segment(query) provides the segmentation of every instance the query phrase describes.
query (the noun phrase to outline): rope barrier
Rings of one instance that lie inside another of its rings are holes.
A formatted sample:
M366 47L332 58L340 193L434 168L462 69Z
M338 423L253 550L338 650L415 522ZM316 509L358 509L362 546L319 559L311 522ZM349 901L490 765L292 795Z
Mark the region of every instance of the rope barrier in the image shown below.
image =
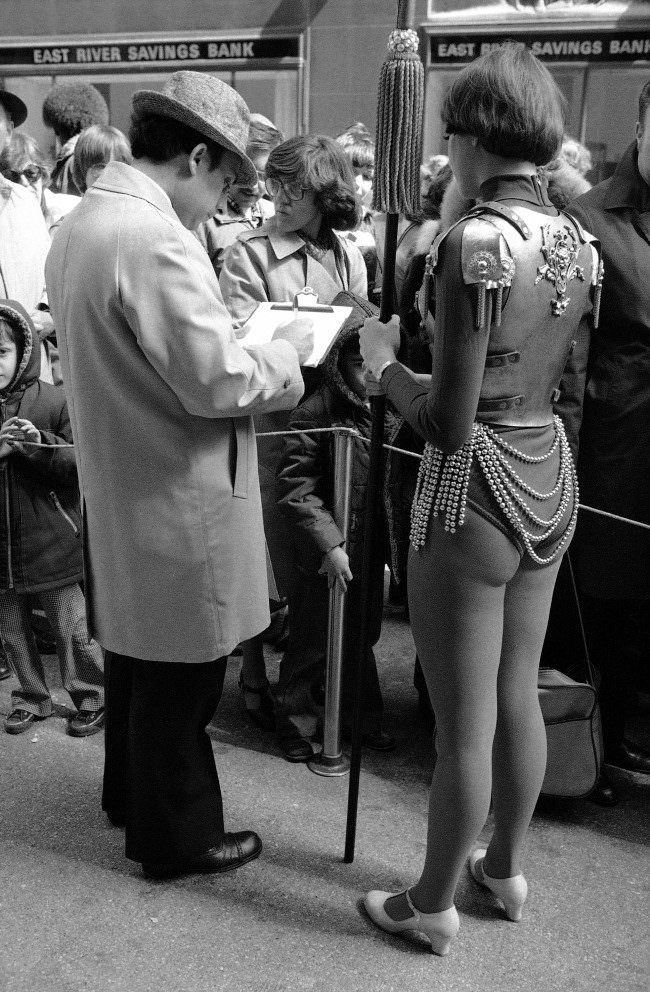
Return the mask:
M311 428L303 430L258 432L255 437L268 437L289 436L297 433L304 434L335 433L342 435L348 434L356 437L369 446L370 440L353 428L337 427L324 427L322 428ZM642 522L584 504L578 503L579 509L610 519L617 522L638 527L645 530L650 530L650 524ZM383 449L419 460L423 459L420 454L388 444L384 444ZM73 448L74 444L66 443L55 445L26 441L20 441L22 445L40 448Z
M312 428L304 430L261 432L257 433L256 437L287 436L298 433L302 434L329 433L345 433L352 434L365 444L370 446L370 439L351 428L337 427L329 427L325 428ZM650 524L642 522L580 503L578 503L579 509L622 523L634 526L646 530L650 530ZM383 449L413 458L421 461L423 456L415 452L384 443Z

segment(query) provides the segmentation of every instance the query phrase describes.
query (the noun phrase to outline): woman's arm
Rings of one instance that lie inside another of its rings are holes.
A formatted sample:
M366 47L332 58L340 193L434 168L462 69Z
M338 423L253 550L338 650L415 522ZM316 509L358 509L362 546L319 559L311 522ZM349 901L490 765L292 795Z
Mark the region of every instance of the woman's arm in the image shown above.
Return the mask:
M391 402L420 435L448 454L457 451L470 437L480 395L489 338L489 329L476 329L475 291L462 280L461 253L463 225L458 225L440 245L436 277L436 313L432 373L428 390L407 370L397 362L390 363L381 377L381 387ZM367 365L373 368L373 335L378 339L376 347L386 349L385 340L376 331L376 325L384 326L373 320L367 321L362 333L362 352Z

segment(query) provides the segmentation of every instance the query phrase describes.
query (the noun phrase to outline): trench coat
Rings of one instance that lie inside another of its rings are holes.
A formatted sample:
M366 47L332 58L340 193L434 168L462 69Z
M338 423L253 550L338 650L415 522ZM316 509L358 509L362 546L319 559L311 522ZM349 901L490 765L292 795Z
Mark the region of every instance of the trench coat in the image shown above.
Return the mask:
M343 289L367 298L367 278L365 264L358 248L343 238L338 239L343 251L344 264L340 280L335 280L321 264L306 251L305 242L298 233L282 234L274 229L273 218L260 228L240 234L236 242L226 251L220 281L223 297L237 327L248 319L260 301L291 302L297 293L307 285L315 290L321 303L329 303Z
M86 594L90 632L107 650L145 660L202 663L229 654L236 644L260 632L269 622L265 554L252 413L294 407L304 390L296 350L282 340L244 350L236 341L210 260L194 235L182 226L166 193L151 178L125 163L112 162L55 234L45 274L57 329L79 472L84 521Z
M581 503L650 524L650 188L638 173L636 143L630 145L612 176L573 202L568 209L601 243L605 271L599 325L592 334L580 442L578 466ZM646 599L650 597L650 538L647 532L581 511L574 544L581 588L594 597L609 599Z

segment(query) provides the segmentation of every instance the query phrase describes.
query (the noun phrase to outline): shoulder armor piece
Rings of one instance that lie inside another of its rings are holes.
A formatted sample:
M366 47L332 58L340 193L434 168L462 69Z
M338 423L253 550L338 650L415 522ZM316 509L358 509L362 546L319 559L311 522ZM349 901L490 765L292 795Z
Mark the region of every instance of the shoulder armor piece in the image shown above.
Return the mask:
M491 324L500 325L503 302L503 291L511 285L515 272L515 263L509 252L504 238L499 228L488 220L480 216L472 216L463 229L461 247L461 261L463 280L466 285L476 286L478 295L476 322L476 328L486 328ZM488 299L487 291L495 291Z
M594 236L584 229L577 219L570 212L562 211L575 227L580 243L589 245L592 255L592 261L591 284L594 288L593 301L593 310L592 319L594 328L598 328L604 270L604 263L602 257L602 250L600 241Z

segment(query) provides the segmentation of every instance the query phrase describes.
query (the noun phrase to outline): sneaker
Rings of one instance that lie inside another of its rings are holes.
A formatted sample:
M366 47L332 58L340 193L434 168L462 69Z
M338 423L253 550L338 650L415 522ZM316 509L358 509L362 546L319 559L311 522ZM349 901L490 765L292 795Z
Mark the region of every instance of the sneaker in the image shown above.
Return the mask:
M98 733L104 725L105 721L105 712L104 707L94 711L80 711L68 719L68 726L67 731L70 736L77 737L86 737Z

